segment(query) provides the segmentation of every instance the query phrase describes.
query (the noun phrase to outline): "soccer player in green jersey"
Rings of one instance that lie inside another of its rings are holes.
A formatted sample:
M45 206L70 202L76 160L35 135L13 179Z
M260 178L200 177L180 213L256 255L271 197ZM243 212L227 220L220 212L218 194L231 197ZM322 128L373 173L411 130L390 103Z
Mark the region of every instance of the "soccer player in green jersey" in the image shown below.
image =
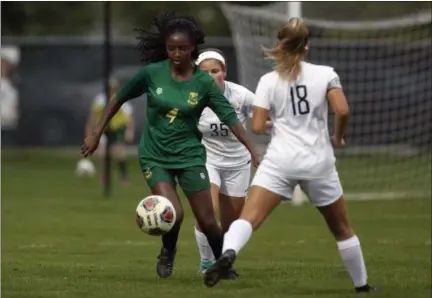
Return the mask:
M162 247L157 265L157 272L160 277L167 277L171 275L175 258L177 241L184 212L176 190L176 183L179 183L187 197L200 228L207 238L216 259L221 255L222 243L222 232L216 220L212 204L208 174L205 167L206 159L205 147L201 143L201 134L198 128L198 123L204 107L209 107L215 112L221 121L227 125L238 139L251 153L252 163L257 166L260 159L253 143L248 137L233 108L221 92L216 82L206 72L199 69L194 63L198 55L197 45L204 43L205 35L199 23L192 17L169 13L153 21L154 30L140 30L139 47L142 61L147 63L117 94L115 100L111 101L105 110L101 120L90 135L86 137L82 150L84 157L92 154L96 148L104 128L125 102L147 92L147 115L139 147L139 161L145 179L153 194L165 196L174 204L177 214L176 223L170 231L162 236ZM233 269L224 277L232 279L238 277Z

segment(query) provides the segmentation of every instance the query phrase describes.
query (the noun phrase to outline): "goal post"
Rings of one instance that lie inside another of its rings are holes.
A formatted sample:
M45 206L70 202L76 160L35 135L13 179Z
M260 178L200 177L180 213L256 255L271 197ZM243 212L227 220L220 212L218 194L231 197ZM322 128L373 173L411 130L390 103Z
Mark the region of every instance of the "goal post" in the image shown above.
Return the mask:
M363 199L429 197L431 193L432 95L432 58L431 43L432 37L431 10L427 9L396 18L373 21L340 21L304 18L309 27L311 46L306 59L313 63L333 66L340 76L342 84L350 106L351 114L347 137L348 144L346 148L336 150L338 171L344 187L344 193L348 199ZM222 10L229 22L237 57L237 65L240 83L251 90L255 90L259 78L265 73L272 70L272 63L264 59L261 46L270 47L275 44L277 32L289 16L294 16L293 10L301 16L301 9L292 4L280 2L264 7L249 7L226 3L221 4ZM333 117L329 117L330 132Z

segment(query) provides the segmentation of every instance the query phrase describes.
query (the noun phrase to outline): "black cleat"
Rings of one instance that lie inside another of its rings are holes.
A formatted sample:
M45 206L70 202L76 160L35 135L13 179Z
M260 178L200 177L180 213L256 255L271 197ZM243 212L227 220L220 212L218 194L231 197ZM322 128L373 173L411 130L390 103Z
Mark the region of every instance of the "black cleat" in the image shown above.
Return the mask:
M376 291L378 290L374 287L372 287L367 284L365 285L360 287L356 287L355 290L358 293L367 293Z
M173 270L174 260L175 260L176 250L172 251L170 251L162 247L160 255L157 257L158 259L156 270L158 275L163 278L167 278L168 277L172 274Z
M208 287L212 287L216 285L221 279L227 279L228 276L230 276L230 271L233 272L232 266L236 258L236 254L234 250L227 250L204 274L204 284Z
M224 274L221 275L221 279L226 280L237 280L239 278L239 274L237 273L235 269L231 268L226 272L226 275Z

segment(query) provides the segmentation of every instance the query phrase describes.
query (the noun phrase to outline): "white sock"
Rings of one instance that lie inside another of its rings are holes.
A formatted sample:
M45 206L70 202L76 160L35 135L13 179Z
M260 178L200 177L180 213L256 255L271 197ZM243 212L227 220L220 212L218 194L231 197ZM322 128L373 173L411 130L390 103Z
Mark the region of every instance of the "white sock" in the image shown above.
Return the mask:
M252 225L247 221L242 219L238 219L231 224L227 232L224 237L223 249L222 252L232 249L238 254L241 249L247 243L251 236L253 231Z
M205 235L205 234L200 231L195 227L195 235L197 243L199 250L201 261L204 261L215 260L212 249L211 248Z
M367 275L366 268L359 240L356 235L348 239L337 242L337 245L346 268L350 275L353 281L355 287L359 287L363 286L367 284Z

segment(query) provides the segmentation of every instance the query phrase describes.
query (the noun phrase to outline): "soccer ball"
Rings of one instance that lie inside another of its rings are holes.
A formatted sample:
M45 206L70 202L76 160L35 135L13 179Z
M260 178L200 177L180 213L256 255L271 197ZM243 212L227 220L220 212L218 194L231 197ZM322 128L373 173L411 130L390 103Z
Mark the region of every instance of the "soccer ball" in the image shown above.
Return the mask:
M176 212L174 207L170 201L166 198L162 196L156 195L152 195L141 200L136 209L136 222L139 228L144 232L150 235L155 236L159 236L164 234L171 230L176 220Z
M79 177L90 177L94 175L96 171L94 165L90 160L84 158L80 160L79 160L76 167L76 175Z

